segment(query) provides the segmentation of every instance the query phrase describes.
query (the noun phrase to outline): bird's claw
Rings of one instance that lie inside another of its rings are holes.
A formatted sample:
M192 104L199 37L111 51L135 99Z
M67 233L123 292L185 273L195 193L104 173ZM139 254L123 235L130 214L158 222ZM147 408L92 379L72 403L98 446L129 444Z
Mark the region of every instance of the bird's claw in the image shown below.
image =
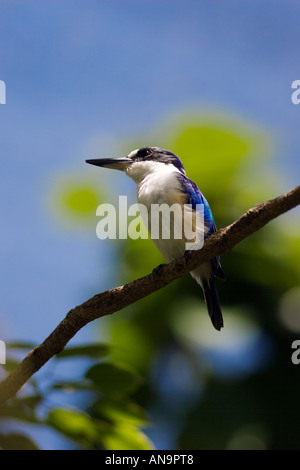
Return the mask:
M194 250L186 250L184 254L184 255L187 260L191 259L192 255L192 254Z
M165 264L161 264L159 265L152 270L152 274L156 274L157 273L161 270L164 265Z

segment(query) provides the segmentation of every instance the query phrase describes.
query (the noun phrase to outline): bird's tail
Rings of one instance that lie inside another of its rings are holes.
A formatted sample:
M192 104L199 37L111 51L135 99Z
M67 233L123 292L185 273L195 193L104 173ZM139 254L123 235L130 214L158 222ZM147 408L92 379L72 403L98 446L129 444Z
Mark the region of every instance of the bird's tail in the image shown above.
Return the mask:
M218 331L224 326L222 313L214 276L211 276L209 281L202 279L202 285L204 296L208 311L210 317L213 325Z

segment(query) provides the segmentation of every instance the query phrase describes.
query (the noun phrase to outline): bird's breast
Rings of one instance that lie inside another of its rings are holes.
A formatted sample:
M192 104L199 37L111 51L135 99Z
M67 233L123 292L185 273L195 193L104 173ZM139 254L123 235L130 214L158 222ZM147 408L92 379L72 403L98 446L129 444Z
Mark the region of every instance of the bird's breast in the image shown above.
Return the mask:
M166 260L170 261L182 255L185 250L185 241L183 237L178 238L174 235L182 232L182 209L185 202L185 196L180 187L180 184L175 172L172 173L148 175L137 187L137 197L139 204L146 206L147 212L147 220L142 216L144 221L147 225L151 238ZM158 205L162 210L162 217L156 220L155 213ZM163 204L171 208L172 206L173 216L166 210L165 216L163 210Z
M184 204L185 202L185 195L181 190L179 181L177 176L177 172L166 172L165 174L157 173L146 176L137 187L137 196L138 202L145 205L149 208L153 204L166 204L171 205L175 203Z

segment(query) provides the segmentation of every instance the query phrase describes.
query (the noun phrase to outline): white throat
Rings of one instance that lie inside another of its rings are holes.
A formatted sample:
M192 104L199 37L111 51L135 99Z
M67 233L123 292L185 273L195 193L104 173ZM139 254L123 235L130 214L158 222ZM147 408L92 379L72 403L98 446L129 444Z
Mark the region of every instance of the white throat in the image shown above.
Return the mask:
M162 179L163 178L168 175L172 173L178 173L179 171L174 165L170 164L166 164L149 160L150 161L141 161L135 162L128 166L125 170L126 174L136 182L139 185L145 178L153 176L159 177L160 174Z

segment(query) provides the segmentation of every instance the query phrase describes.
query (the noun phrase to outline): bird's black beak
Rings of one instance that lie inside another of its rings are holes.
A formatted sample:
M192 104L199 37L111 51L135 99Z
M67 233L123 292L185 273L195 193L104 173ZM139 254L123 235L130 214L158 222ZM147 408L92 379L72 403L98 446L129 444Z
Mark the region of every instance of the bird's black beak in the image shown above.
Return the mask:
M96 159L92 159L86 160L86 164L87 163L97 166L114 169L120 170L124 170L130 165L134 162L132 159L127 157L122 157L124 158L110 158Z

